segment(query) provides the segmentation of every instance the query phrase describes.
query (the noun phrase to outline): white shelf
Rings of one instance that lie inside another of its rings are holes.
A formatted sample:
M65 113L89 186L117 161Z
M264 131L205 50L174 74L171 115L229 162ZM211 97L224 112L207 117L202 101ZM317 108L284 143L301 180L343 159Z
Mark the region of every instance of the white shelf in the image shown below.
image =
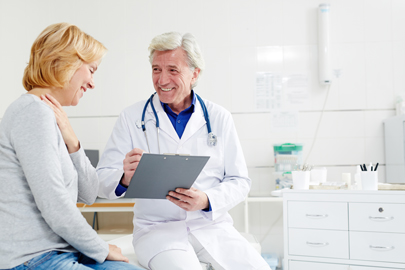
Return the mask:
M85 212L131 212L133 211L133 207L79 207L80 212L84 213Z
M248 204L256 202L267 202L274 203L283 202L283 197L273 197L267 196L269 197L247 197L245 201L244 210L244 214L245 232L249 234L249 211ZM79 207L80 212L133 212L133 207ZM122 198L114 200L111 200L98 198L95 203L134 203L136 199L128 199Z
M244 217L245 229L245 233L249 233L249 209L248 204L252 202L269 202L274 203L279 202L283 202L283 198L281 197L273 197L270 196L266 197L247 197L245 201L244 210Z
M97 198L95 202L96 203L135 203L136 199L120 198L112 200L100 198Z
M247 197L247 202L282 202L283 200L283 198L281 197Z
M119 207L109 206L111 207L105 206L95 207L93 206L89 207L85 205L86 206L78 207L81 212L132 212L133 210L133 206L125 206ZM95 202L96 203L110 204L125 203L135 203L135 199L131 199L121 198L113 200L104 199L100 198L97 198Z

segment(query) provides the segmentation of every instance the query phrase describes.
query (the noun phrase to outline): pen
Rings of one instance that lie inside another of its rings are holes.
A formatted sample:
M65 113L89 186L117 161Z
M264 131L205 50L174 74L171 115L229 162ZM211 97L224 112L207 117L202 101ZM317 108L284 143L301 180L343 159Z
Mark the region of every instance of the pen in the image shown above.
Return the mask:
M377 163L374 169L374 171L377 171L377 166L378 168L379 163Z
M366 165L364 163L363 165L364 171L367 171Z

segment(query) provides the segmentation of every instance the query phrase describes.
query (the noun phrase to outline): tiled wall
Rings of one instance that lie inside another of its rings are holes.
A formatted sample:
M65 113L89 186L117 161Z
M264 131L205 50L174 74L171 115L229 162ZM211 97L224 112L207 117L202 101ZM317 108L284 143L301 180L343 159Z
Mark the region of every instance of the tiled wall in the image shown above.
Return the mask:
M30 46L38 34L49 24L62 21L74 23L105 44L109 51L96 74L96 89L88 92L77 107L66 109L79 138L86 148L102 150L120 111L125 107L141 99L145 99L153 92L147 47L153 36L168 31L192 32L202 47L206 62L206 68L196 91L204 97L220 104L232 112L253 181L252 193L256 195L268 195L272 187L273 157L272 144L288 142L304 144L304 159L308 153L328 89L317 82L317 26L316 9L322 1L308 0L171 0L138 1L132 0L0 0L0 80L2 84L0 104L0 119L9 103L25 92L21 85L21 77L29 55ZM328 167L328 181L339 181L342 172L354 172L356 163L380 162L380 181L385 181L384 170L383 120L394 114L394 96L405 91L405 0L331 0L331 67L342 74L333 80L316 142L308 162ZM276 132L271 129L272 112L260 112L255 109L256 72L270 72L278 74L298 73L307 75L309 100L299 111L300 127L297 132ZM251 232L261 239L264 252L275 251L282 255L281 204L252 203L250 207L251 215ZM243 207L239 206L232 211L237 229L243 230Z

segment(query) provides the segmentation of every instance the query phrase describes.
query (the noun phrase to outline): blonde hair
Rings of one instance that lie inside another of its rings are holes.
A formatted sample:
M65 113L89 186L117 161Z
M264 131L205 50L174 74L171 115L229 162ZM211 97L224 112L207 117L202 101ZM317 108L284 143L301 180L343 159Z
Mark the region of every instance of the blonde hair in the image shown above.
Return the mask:
M31 50L30 59L28 64L24 71L23 82L24 88L28 91L36 87L57 87L63 88L70 80L76 70L80 68L83 62L89 63L101 60L107 50L104 45L89 35L80 30L77 26L66 23L58 23L49 26L39 35L33 44Z
M199 68L200 72L196 82L192 85L193 89L197 84L198 80L202 73L204 69L205 65L203 57L199 46L195 38L192 34L188 33L182 35L177 32L169 32L157 36L152 40L149 46L149 60L152 65L155 50L156 51L161 51L174 50L180 47L187 53L187 63L189 67L193 72L195 68Z

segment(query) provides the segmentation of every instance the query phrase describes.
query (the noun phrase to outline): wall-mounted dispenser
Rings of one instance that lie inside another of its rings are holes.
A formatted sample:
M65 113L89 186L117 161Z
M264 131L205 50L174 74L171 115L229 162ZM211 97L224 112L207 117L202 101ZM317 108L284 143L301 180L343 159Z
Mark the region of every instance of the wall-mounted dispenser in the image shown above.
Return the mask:
M319 76L319 80L321 84L330 84L332 79L330 64L330 4L320 4L318 8L318 60Z

